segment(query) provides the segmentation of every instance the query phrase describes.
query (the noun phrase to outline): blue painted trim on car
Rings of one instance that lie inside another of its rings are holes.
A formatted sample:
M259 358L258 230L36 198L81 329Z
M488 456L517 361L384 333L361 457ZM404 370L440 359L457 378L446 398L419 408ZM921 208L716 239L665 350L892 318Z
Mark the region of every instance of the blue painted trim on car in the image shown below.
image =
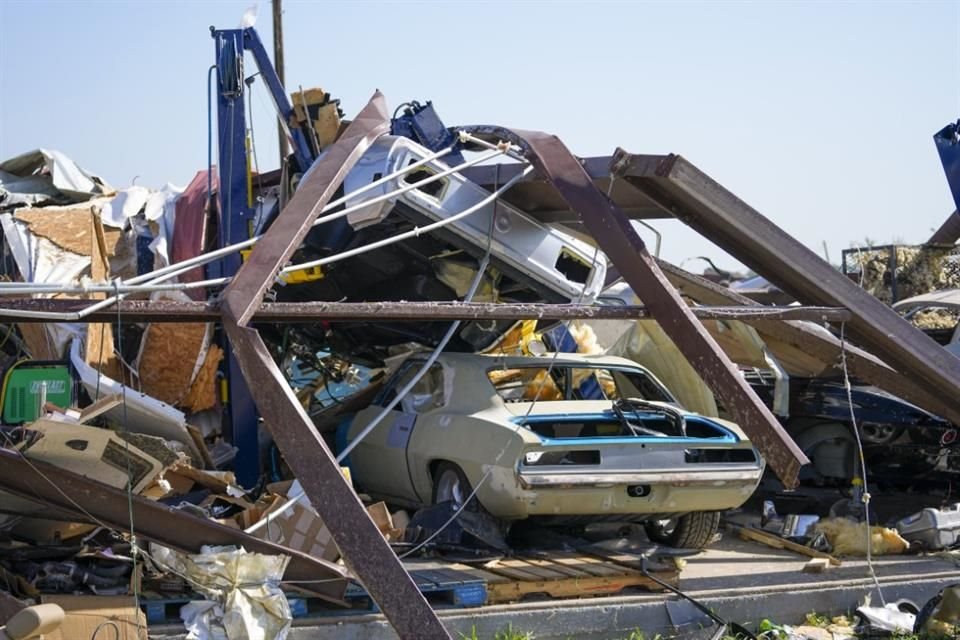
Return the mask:
M557 446L615 444L656 443L667 444L735 444L741 440L735 434L718 423L701 416L686 419L707 424L716 429L723 435L713 438L636 436L626 437L599 437L551 438L543 436L539 436L544 446ZM601 413L586 413L582 414L570 413L516 417L510 420L516 424L525 425L531 423L556 421L560 418L565 420L591 422L608 421L614 417L610 411ZM641 419L646 416L652 418L662 415L655 412L634 412Z

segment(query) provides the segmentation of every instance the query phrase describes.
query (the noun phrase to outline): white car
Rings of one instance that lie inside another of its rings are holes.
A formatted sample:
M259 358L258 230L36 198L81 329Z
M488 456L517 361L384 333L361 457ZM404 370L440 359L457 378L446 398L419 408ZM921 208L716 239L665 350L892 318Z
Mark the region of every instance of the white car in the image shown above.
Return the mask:
M648 523L648 533L658 540L685 547L703 547L715 534L720 511L742 505L756 488L765 466L762 458L736 424L687 412L677 406L671 394L652 374L632 361L617 357L564 354L535 357L444 353L390 415L359 443L347 457L357 487L380 500L415 508L451 500L461 504L476 486L476 500L493 515L506 521L535 517L551 523L573 524L600 520ZM342 423L337 433L337 448L342 451L423 365L423 357L411 357L398 368L370 407Z

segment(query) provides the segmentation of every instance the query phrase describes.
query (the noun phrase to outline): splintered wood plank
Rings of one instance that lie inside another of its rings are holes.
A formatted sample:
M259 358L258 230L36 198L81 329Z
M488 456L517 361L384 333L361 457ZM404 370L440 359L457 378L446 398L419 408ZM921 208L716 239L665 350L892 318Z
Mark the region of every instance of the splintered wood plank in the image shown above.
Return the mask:
M566 566L560 563L557 563L550 559L540 558L541 559L529 558L525 558L526 562L538 567L547 568L553 571L561 573L568 577L578 578L587 577L591 577L593 574L571 567Z
M499 574L518 581L534 581L564 577L553 571L551 576L544 576L533 567L515 561L507 560L495 560L481 565L485 570Z
M607 595L618 593L629 587L641 587L650 591L663 591L662 586L640 574L605 577L569 578L543 581L521 581L487 584L488 602L497 603L517 601L528 595L537 594L545 594L555 598L574 598Z
M553 562L566 566L575 568L595 576L610 576L621 575L628 572L628 569L604 562L598 559L580 555L570 554L560 554L553 558Z

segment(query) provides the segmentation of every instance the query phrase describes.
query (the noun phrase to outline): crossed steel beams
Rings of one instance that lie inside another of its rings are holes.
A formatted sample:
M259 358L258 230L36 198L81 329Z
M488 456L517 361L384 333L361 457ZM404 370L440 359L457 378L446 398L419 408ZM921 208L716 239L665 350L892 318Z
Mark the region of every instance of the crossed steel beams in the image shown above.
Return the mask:
M341 475L334 458L300 406L257 332L247 326L260 306L266 292L304 238L314 220L367 147L389 127L383 97L378 93L312 170L224 292L222 310L224 326L258 408L283 455L328 526L347 564L365 585L401 638L445 638L446 632ZM659 270L622 212L594 186L581 166L557 138L537 133L507 132L506 139L519 141L529 160L549 179L593 234L600 247L646 302L647 306L754 441L786 485L794 485L799 467L808 461L753 392Z
M368 145L388 128L383 99L378 93L308 176L227 289L220 309L224 326L258 408L281 451L331 531L348 565L369 591L402 638L449 637L368 516L275 365L258 333L247 325L264 310L263 296L303 239L313 221ZM755 395L683 301L638 237L623 212L600 192L580 163L556 137L546 135L489 128L488 132L515 142L558 193L645 303L648 309L754 441L786 485L795 484L797 471L806 459ZM661 207L703 231L746 264L759 264L743 256L751 249L751 235L762 235L761 248L787 248L779 263L764 252L764 264L780 264L796 254L821 277L823 265L810 265L810 259L784 240L785 234L676 156L652 165L621 154L614 169ZM873 345L888 346L866 316L878 310L828 277L812 286L802 275L788 269L786 277L767 277L785 289L832 308L820 312L837 320L849 311L851 325ZM922 371L924 380L956 396L958 378L947 361L947 372L939 378L898 349L896 363ZM880 315L884 328L906 336L927 356L936 357L924 343L887 316ZM885 371L884 365L865 354L857 357L866 370ZM788 326L783 322L760 318L757 322ZM818 337L824 354L830 340Z

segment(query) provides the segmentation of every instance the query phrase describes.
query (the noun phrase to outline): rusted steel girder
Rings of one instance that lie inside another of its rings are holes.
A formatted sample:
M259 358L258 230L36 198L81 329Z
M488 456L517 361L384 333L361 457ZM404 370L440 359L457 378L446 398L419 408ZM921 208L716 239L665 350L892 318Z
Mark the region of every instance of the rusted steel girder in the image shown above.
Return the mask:
M264 303L253 313L252 322L286 323L362 321L367 320L389 321L518 320L531 319L554 320L579 319L639 319L652 317L646 306L626 305L594 305L522 303L440 302L302 302ZM838 322L850 319L850 313L841 308L780 306L726 306L693 306L690 311L699 319L738 320L750 323L762 320L808 320L818 322ZM221 317L219 304L187 301L154 300L150 301L121 301L119 311L126 319L134 322L173 323L218 321ZM91 303L86 300L62 299L18 299L0 303L8 320L20 323L49 321L17 317L15 311L77 312ZM115 307L93 313L81 320L92 323L115 321L118 311Z
M847 342L845 348L848 369L853 376L960 425L960 406L946 402L909 378L896 371L877 357ZM839 367L841 363L841 343L835 336L819 327L807 322L793 321L769 321L763 318L749 322L766 342L777 357L776 346L778 342L794 347L823 362L826 367ZM670 282L684 295L702 304L733 304L757 307L759 303L697 275L688 272L662 260L658 260L658 264Z
M132 508L133 527L137 536L187 553L200 553L202 545L229 545L242 547L248 551L271 555L287 555L291 559L284 574L284 579L329 601L342 604L348 576L342 567L289 548L257 538L243 532L136 495L129 497L126 492L44 462L27 460L21 453L0 448L0 489L23 498L36 501L56 509L76 514L78 521L101 523L119 531L130 531L130 512Z
M611 165L611 173L624 178L675 216L761 275L804 304L846 307L854 316L848 323L851 334L859 344L882 356L884 361L928 390L933 395L949 399L960 397L960 360L903 319L889 307L858 286L832 266L680 156L634 156L618 148Z
M513 131L497 127L468 127L473 133L510 140L519 146L541 175L548 179L559 192L597 244L644 302L660 325L762 453L786 487L797 487L799 469L808 459L750 387L734 365L701 324L660 270L624 213L598 189L580 162L557 137L540 132Z
M934 233L927 242L927 244L942 244L951 245L956 243L960 238L960 213L956 209Z
M286 207L282 210L224 292L221 310L225 331L257 407L282 454L330 532L349 568L363 584L401 638L448 639L449 635L366 511L268 351L258 332L247 326L282 268L299 246L324 206L329 202L347 174L374 141L389 130L389 118L383 97L378 91L342 135L313 166Z

